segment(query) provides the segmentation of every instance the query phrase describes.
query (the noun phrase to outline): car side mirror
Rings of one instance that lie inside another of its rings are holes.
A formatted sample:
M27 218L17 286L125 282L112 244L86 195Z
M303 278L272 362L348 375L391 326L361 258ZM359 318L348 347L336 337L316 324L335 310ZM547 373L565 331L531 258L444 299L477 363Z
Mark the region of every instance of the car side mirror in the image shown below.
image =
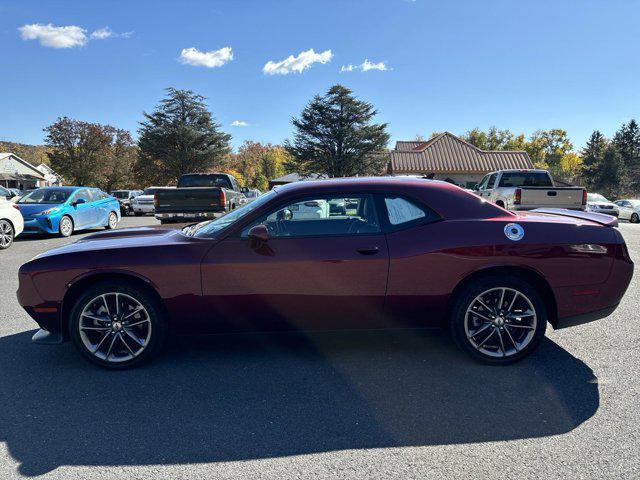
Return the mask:
M82 198L80 198L76 200L71 204L74 206L80 205L86 203L86 200Z
M473 184L472 190L477 191L479 190L479 184L475 184L474 186Z
M240 189L241 193L246 194L250 191L249 190L248 187L243 187Z
M269 238L269 234L267 226L263 224L253 226L248 233L248 237L252 245L259 245L267 242Z

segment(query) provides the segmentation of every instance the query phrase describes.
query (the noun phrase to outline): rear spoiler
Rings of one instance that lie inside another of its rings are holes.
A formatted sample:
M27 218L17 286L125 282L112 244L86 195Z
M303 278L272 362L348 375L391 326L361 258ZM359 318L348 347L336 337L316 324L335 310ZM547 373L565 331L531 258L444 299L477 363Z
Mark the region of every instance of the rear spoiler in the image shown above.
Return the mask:
M604 226L614 227L618 227L618 219L615 217L610 215L592 212L555 208L538 208L530 211L540 213L557 215L585 220L597 223Z

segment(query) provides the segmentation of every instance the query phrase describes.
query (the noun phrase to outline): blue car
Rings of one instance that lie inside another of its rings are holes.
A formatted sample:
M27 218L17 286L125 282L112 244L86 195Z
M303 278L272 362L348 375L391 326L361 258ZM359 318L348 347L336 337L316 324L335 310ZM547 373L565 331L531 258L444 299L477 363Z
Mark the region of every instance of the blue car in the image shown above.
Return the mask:
M46 187L37 189L21 198L16 204L24 219L24 233L35 232L55 234L59 234L64 237L68 237L75 231L99 227L110 229L116 228L120 219L120 207L117 199L96 188L80 187Z

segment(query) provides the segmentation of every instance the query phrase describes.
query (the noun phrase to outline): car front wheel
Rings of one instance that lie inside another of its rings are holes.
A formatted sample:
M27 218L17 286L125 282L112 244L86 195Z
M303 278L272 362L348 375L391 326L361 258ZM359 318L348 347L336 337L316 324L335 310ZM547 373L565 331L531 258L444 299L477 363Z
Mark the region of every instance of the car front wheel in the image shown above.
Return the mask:
M637 213L633 213L630 218L630 222L633 223L638 223L640 220L640 218Z
M536 349L545 333L547 318L544 302L538 292L528 283L519 277L506 275L482 278L468 285L457 297L450 321L450 330L455 341L461 349L483 363L500 365L513 363L526 357Z
M114 229L116 228L118 223L118 219L116 213L112 211L109 215L108 220L106 227L108 229Z
M15 234L14 228L11 223L6 220L0 220L0 249L6 249L10 247L13 242Z
M73 220L67 216L63 216L60 221L59 226L59 231L60 235L64 237L68 237L72 235L74 229Z
M77 350L89 361L102 367L113 369L121 369L131 367L147 360L154 356L160 351L166 335L166 323L161 309L156 300L147 292L133 285L106 282L93 286L78 298L71 311L69 330L71 338Z

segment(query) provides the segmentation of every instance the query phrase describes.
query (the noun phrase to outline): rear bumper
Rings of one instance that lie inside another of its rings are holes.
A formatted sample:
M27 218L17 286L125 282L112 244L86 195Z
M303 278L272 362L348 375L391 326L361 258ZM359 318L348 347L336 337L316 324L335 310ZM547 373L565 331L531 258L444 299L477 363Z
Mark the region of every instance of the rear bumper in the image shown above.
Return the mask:
M136 204L132 205L132 210L137 213L154 213L155 209L154 205L152 204Z
M159 219L183 219L187 220L192 219L211 219L215 218L225 211L221 208L220 210L209 212L182 212L160 213L156 213L155 217Z
M616 303L616 304L599 310L586 313L563 318L558 320L555 329L561 329L580 325L598 320L606 317L612 314L620 303Z

